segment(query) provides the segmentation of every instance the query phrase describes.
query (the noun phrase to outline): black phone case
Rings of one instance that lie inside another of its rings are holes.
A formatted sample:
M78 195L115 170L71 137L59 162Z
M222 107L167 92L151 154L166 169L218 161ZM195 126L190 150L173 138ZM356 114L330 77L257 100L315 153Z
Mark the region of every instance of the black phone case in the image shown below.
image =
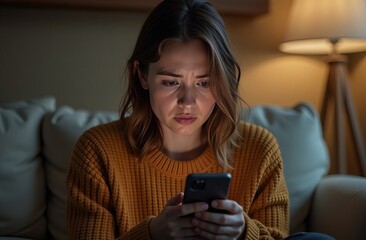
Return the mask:
M215 212L221 212L219 213L226 212L217 209L211 208L211 204L212 200L219 199L226 199L228 192L231 179L231 175L228 173L194 173L187 176L184 195L183 203L207 202L210 206L208 211Z

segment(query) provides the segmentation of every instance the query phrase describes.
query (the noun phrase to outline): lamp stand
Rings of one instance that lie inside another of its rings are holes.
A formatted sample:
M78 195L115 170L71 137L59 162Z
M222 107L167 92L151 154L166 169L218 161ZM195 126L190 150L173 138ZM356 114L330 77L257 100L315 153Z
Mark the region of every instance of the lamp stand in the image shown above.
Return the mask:
M361 129L357 119L357 115L351 97L351 93L348 84L346 67L347 59L345 55L331 54L328 59L329 67L329 74L321 111L321 120L324 134L325 132L325 125L327 113L329 103L334 105L334 126L335 142L333 152L335 149L335 161L337 165L337 172L343 174L347 174L347 165L344 123L344 112L346 114L356 152L363 176L366 176L366 157L365 146L363 141Z

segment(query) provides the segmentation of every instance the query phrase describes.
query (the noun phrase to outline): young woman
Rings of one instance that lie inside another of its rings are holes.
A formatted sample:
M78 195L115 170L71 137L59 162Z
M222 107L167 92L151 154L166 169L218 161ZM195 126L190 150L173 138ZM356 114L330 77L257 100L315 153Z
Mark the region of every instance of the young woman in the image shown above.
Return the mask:
M164 0L152 11L142 28L133 53L127 65L129 84L127 92L121 106L121 116L120 120L93 128L84 133L77 142L69 172L67 184L69 193L68 210L68 222L72 239L243 239L283 239L288 235L289 217L289 200L282 169L282 162L278 146L273 136L265 129L238 121L239 99L237 90L240 76L240 69L231 52L223 22L216 10L207 1L193 0ZM186 176L191 173L215 173L228 172L233 176L227 200L214 200L211 207L227 211L222 213L208 212L208 204L202 202L182 204Z

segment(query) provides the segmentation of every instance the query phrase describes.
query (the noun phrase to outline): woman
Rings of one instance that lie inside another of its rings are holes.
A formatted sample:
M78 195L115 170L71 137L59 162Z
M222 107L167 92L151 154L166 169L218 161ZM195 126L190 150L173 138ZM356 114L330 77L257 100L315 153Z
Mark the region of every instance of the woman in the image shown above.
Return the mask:
M132 55L127 66L129 86L121 107L121 120L96 127L83 134L76 145L69 172L67 185L69 193L68 212L68 221L72 239L281 239L288 235L289 215L289 200L282 169L282 162L277 143L269 132L259 127L238 121L239 99L237 89L240 76L240 69L231 52L223 22L216 10L207 2L198 0L165 0L155 8L144 23ZM212 201L212 207L227 213L208 213L208 204L202 202L182 204L186 175L195 172L229 172L233 177L227 200Z

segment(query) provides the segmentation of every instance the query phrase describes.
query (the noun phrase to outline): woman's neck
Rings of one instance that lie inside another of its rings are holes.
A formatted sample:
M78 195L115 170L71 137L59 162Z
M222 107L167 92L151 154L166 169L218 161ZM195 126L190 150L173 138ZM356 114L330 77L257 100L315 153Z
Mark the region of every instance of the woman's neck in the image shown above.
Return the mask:
M207 144L202 144L202 145L190 150L184 151L170 151L164 147L163 146L162 152L169 157L176 160L182 160L180 161L187 160L191 160L196 158L203 153L207 146Z
M178 160L189 160L193 159L197 157L206 149L207 145L207 139L203 139L200 134L193 135L165 136L164 139L162 151L163 153L173 159Z

